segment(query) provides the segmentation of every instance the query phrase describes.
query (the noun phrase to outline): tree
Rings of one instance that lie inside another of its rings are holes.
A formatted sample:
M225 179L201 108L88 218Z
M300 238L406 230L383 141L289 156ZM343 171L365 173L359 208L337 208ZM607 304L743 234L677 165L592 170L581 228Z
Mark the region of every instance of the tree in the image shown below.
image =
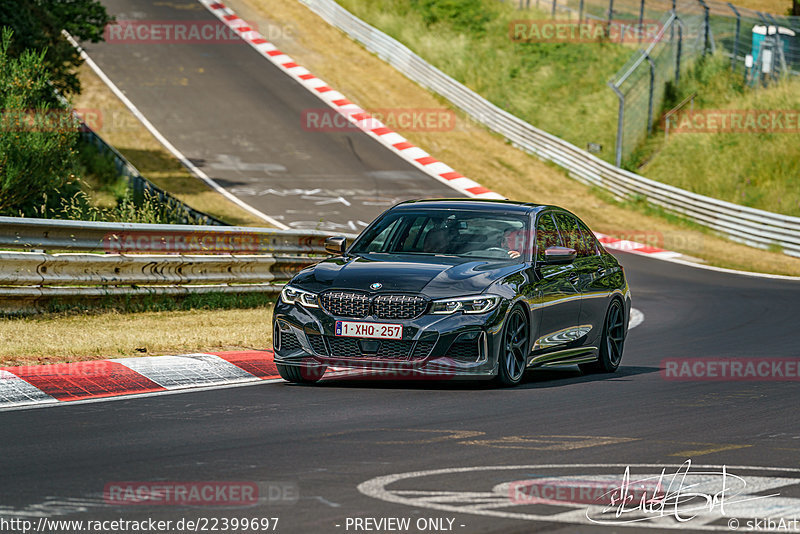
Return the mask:
M98 0L16 0L14 1L0 1L0 27L10 27L14 32L15 38L8 52L13 56L19 57L25 49L45 50L43 61L46 67L50 72L53 85L64 93L78 93L81 85L74 71L82 62L78 53L62 35L62 29L67 31L77 39L94 42L102 40L105 26L112 21L105 8Z
M78 160L75 148L78 132L78 123L64 104L52 102L52 90L44 51L25 50L17 58L11 55L13 32L5 28L0 36L0 213L11 215L35 213L34 203L47 202L74 178Z

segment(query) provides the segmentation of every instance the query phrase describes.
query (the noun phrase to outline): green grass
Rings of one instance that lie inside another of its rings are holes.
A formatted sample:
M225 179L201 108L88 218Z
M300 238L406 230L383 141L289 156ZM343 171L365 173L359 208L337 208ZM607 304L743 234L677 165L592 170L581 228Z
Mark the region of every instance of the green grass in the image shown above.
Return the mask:
M751 207L792 215L800 215L800 140L797 133L685 133L670 135L667 143L662 132L658 132L642 148L642 158L650 161L638 171L648 177L709 196ZM729 58L713 57L692 69L680 91L681 96L697 92L695 110L796 110L800 116L800 79L788 79L765 88L753 89L743 85L741 74L729 71Z
M500 3L495 0L467 0L463 2L422 0L337 0L347 9L400 41L434 65L507 111L546 131L583 148L590 142L602 144L601 158L613 162L617 115L617 99L606 83L637 49L601 41L594 43L518 43L509 39L509 23L516 19L547 19L549 13L515 10L515 2ZM670 135L668 142L658 128L627 160L624 166L651 178L709 196L765 210L800 216L800 144L796 133L706 133ZM743 84L741 72L731 72L729 59L720 56L706 59L688 70L682 77L680 86L669 88L663 112L691 93L697 93L694 109L800 110L800 80L788 79L766 88L754 89Z
M469 1L465 4L479 4L485 22L468 24L441 18L430 24L427 10L420 0L339 0L340 4L352 12L405 44L428 61L492 102L544 130L584 148L591 142L603 145L601 156L613 154L618 99L606 84L611 75L624 65L634 49L628 46L601 41L589 43L531 43L515 42L510 38L509 26L512 21L524 19L549 20L549 13L535 10L516 10L511 3L501 3L494 0ZM454 12L459 13L467 8L460 6Z

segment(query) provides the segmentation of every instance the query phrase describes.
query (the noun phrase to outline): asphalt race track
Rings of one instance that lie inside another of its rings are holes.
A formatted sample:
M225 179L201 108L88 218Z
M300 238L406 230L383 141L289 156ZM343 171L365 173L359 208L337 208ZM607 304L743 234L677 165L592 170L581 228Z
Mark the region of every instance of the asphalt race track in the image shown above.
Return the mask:
M329 110L328 106L243 42L211 42L207 44L122 43L111 40L103 44L84 44L89 55L164 136L191 161L224 188L251 205L290 227L356 232L387 207L408 198L462 196L396 156L362 132L309 131L309 123L302 123L303 113ZM148 0L109 0L103 2L118 21L185 22L223 28L222 23L195 0L152 1Z
M696 465L724 465L750 483L749 491L759 495L779 492L783 508L753 507L747 517L800 516L800 473L763 468L800 468L800 426L797 421L797 380L673 380L660 371L668 361L689 358L798 358L799 282L749 277L694 268L622 253L635 304L646 320L628 335L622 367L613 375L583 376L577 369L533 371L521 388L496 390L477 383L370 381L347 378L325 380L314 387L278 383L0 413L1 517L109 520L118 519L279 518L277 532L358 532L352 518L411 518L413 529L392 532L448 532L447 528L418 528L416 521L440 519L454 532L625 532L661 528L729 530L727 521L705 522L700 518L680 523L673 518L602 528L583 519L583 510L540 504L521 509L491 500L492 488L514 480L559 476L622 476L625 465L648 464L637 472L657 473L690 459ZM432 196L450 193L362 135L306 133L296 123L298 110L319 105L246 46L191 47L115 46L92 46L88 52L171 141L229 187L310 188L363 191L377 197ZM235 481L258 484L265 498L250 506L123 505L104 501L104 488L122 481ZM172 6L191 2L178 0L167 3L108 0L107 4L119 18L178 19ZM297 222L290 210L309 208L298 196L265 195L246 198L264 212ZM316 215L345 224L349 218L372 217L381 207L356 204L329 216L324 205ZM212 166L222 161L284 166L284 171L254 173ZM429 470L445 470L392 482L376 477ZM185 87L170 83L180 65L191 79ZM210 17L204 10L181 10L181 17ZM203 76L190 73L204 67Z
M66 518L108 519L255 516L280 516L280 532L337 532L348 516L455 517L461 532L597 531L597 527L496 518L470 513L450 514L388 502L361 494L356 486L375 477L406 472L457 467L556 464L675 464L691 458L694 463L786 467L798 467L800 437L795 410L797 387L793 382L688 382L665 380L658 369L665 358L798 356L794 338L798 291L796 283L708 272L635 256L624 256L636 305L646 315L645 323L630 332L620 372L610 376L581 376L578 370L532 371L525 386L508 390L489 389L477 384L417 383L332 380L310 387L279 383L175 395L0 413L3 453L0 462L3 511L35 516L37 511ZM210 481L284 482L298 486L300 498L295 504L264 504L248 508L148 506L109 506L102 503L105 485L119 481ZM467 482L462 476L444 477L437 490L460 490ZM604 471L622 474L622 466Z

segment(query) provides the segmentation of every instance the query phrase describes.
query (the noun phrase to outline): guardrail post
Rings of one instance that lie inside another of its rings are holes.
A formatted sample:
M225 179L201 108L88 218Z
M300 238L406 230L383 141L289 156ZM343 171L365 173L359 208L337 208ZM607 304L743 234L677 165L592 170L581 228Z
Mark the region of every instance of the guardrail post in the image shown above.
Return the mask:
M710 27L709 14L709 8L704 0L697 0L704 9L704 37L703 56L705 56L709 48Z
M675 76L675 84L679 83L680 73L680 66L682 50L682 41L683 25L681 20L676 18L675 20L678 24L678 38L676 55Z
M739 38L741 19L740 13L732 3L728 2L727 5L734 13L736 18L735 33L732 52L731 65L731 69L735 71L735 64L737 60Z
M614 9L614 0L609 0L608 14L607 31L608 35L610 35L610 27L612 22Z
M130 181L132 186L132 201L134 206L140 207L144 204L145 194L144 196L145 189L145 185L143 181L137 176L128 177Z
M652 135L653 125L653 117L654 97L655 75L655 63L647 52L644 53L650 67L650 82L648 104L648 135Z
M677 18L676 4L677 0L672 0L672 7L671 11L673 15ZM674 41L674 21L670 26L670 41Z
M584 9L584 0L580 0L579 5L579 15L578 22L579 26L582 22L582 18Z
M551 12L551 18L554 19L555 19L556 15L556 12L557 0L550 0L552 1Z
M779 30L781 26L775 18L771 14L767 13L766 15L770 20L775 27L776 31L774 38L776 47L775 55L779 61L781 66L781 72L787 72L787 67ZM777 79L778 75L776 69L773 69L774 75Z
M618 117L615 151L615 166L621 167L624 122L624 107L625 99L624 95L615 84L609 81L608 84L616 94L619 100Z
M640 0L639 21L638 31L639 35L639 43L641 43L643 38L643 21L645 5L645 0Z

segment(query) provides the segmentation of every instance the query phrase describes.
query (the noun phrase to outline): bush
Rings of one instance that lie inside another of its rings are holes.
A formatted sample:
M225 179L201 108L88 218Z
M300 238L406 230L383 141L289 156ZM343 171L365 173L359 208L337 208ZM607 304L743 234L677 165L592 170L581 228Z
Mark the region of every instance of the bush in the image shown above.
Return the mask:
M74 181L77 164L77 155L74 149L78 134L78 122L64 105L53 101L49 75L44 62L44 52L25 50L16 58L11 56L12 31L3 28L0 38L0 133L0 213L24 213L30 211L33 204L49 192L61 189Z
M2 0L0 4L0 27L10 27L17 36L11 50L11 56L21 56L26 49L44 50L43 61L50 74L53 85L63 93L79 93L80 86L75 70L82 62L79 54L61 33L63 28L77 39L94 42L102 40L105 26L112 21L105 8L98 0ZM52 94L47 94L48 98L52 99Z

